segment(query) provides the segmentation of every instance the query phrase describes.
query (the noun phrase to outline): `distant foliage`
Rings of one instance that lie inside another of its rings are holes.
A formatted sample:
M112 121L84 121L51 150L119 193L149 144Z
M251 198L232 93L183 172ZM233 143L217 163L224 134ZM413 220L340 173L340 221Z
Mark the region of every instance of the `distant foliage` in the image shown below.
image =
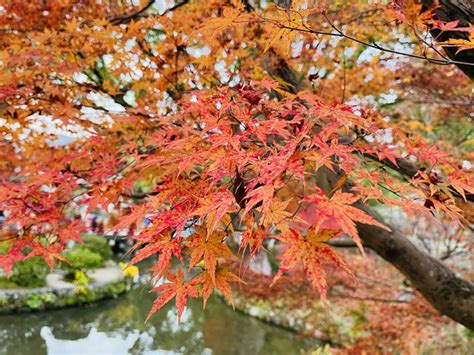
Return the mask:
M84 244L82 245L79 244L79 247L84 247L95 253L99 254L104 261L109 260L112 256L112 251L107 239L103 236L88 235L80 237Z

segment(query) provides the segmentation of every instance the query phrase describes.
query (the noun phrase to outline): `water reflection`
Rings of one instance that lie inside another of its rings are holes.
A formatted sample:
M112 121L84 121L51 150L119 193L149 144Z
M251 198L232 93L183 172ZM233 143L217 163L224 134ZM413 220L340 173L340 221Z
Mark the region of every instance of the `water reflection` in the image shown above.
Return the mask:
M130 333L125 337L109 335L103 332L98 332L95 326L91 328L88 335L84 338L72 340L64 339L56 339L50 327L48 326L43 326L40 331L40 335L44 340L46 344L46 348L49 354L68 354L75 353L79 348L85 354L100 353L129 354L128 353L140 336L140 334L136 331Z
M0 316L0 350L2 354L62 354L228 354L298 354L301 349L306 349L314 345L288 332L265 324L231 310L214 297L209 302L207 308L203 311L201 302L191 300L179 324L173 306L165 307L145 324L145 319L154 297L141 289L137 289L116 300L106 301L91 306L39 313L26 313L14 315Z

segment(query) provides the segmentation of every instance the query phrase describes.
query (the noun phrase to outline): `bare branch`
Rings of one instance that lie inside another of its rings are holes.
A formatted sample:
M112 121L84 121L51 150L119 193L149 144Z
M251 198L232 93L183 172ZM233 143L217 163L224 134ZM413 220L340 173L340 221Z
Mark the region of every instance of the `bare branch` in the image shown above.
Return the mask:
M115 25L127 23L131 21L140 17L144 17L145 12L154 4L155 0L150 0L144 7L131 14L118 17L111 19L110 22ZM164 16L166 14L175 10L188 3L190 1L188 0L184 0L182 1L177 3L160 14L160 16Z
M368 42L345 33L336 26L328 17L324 12L323 14L334 31L330 31L316 30L309 27L305 24L302 25L305 27L298 27L285 25L270 19L262 18L262 22L272 23L279 28L299 32L308 33L316 35L328 36L344 38L364 45L368 47L376 49L380 51L394 54L416 59L427 61L433 64L444 65L451 65L453 64L458 66L471 67L474 72L474 62L467 62L455 60L447 57L437 58L424 55L418 55L400 51L381 46L375 42Z

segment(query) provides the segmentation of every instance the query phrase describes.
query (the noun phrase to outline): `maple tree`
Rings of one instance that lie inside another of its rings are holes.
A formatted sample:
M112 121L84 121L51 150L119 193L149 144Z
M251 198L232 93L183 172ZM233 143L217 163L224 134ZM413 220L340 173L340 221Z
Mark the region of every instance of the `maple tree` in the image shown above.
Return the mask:
M467 1L293 1L289 2L239 1L130 1L39 1L3 0L0 9L0 97L1 167L0 206L7 212L1 238L11 246L5 255L0 255L0 266L8 273L16 261L41 254L52 267L69 239L79 240L85 224L70 218L70 211L86 203L88 210L117 208L123 202L137 202L111 228L148 225L130 238L135 239L133 263L155 255L158 262L149 270L155 281L165 276L170 281L153 289L159 294L150 314L174 298L180 316L188 298L202 294L205 303L215 288L231 301L230 284L242 282L232 266L263 250L271 238L287 246L274 282L288 269L302 265L312 285L324 297L327 286L323 263L329 262L351 274L351 270L331 245L347 235L362 252L368 247L396 266L440 312L467 326L474 327L474 285L416 247L393 226L389 226L368 205L397 206L409 215L451 219L467 226L472 220L470 205L474 199L474 171L461 165L472 160L472 130L458 144L433 133L445 126L447 115L468 121L474 63L472 41L474 17ZM413 113L417 100L431 100L429 122ZM178 260L187 267L174 269L173 260ZM148 186L139 192L138 182Z

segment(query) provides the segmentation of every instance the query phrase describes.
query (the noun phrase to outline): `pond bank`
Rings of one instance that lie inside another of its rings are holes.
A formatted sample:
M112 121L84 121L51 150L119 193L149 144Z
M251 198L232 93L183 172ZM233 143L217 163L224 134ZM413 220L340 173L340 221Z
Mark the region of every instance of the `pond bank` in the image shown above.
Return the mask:
M308 284L304 276L297 273L283 277L271 287L272 277L248 272L245 277L246 284L234 287L233 294L235 310L260 320L292 331L307 339L314 339L330 347L332 353L362 352L373 353L438 353L442 351L454 354L464 354L474 347L474 334L462 326L439 314L419 295L415 293L405 294L401 292L403 285L396 277L383 279L385 284L384 288L377 280L368 282L361 277L356 286L335 272L328 290L327 301L322 301L314 290Z
M89 272L90 284L83 286L78 286L71 282L64 280L64 274L58 271L51 272L46 278L46 286L38 288L18 288L0 289L0 313L10 313L54 309L94 302L108 298L114 298L130 290L132 282L130 278L125 277L121 268L114 263L110 262L103 267Z
M264 322L292 331L304 337L314 339L324 344L329 344L337 346L341 346L352 338L353 339L359 335L353 330L354 325L357 321L356 317L338 307L336 310L333 306L324 305L324 303L317 299L311 304L305 304L298 307L297 302L287 299L270 300L257 297L252 297L234 290L233 297L235 310ZM332 307L330 311L328 307Z

